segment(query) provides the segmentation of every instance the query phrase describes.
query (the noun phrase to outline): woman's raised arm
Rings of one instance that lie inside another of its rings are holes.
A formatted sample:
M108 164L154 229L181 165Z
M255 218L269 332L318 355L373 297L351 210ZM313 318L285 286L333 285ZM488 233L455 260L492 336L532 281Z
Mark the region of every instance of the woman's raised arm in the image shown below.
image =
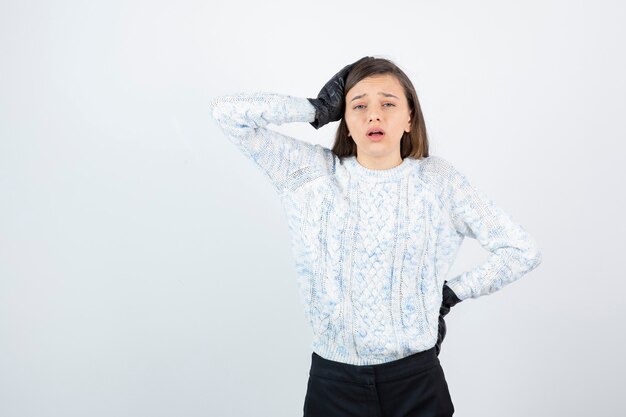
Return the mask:
M334 161L332 151L320 145L306 142L283 134L267 128L270 123L277 125L290 122L314 122L317 110L307 98L275 93L253 92L214 97L211 103L211 115L228 139L259 166L279 194L303 182L331 171Z

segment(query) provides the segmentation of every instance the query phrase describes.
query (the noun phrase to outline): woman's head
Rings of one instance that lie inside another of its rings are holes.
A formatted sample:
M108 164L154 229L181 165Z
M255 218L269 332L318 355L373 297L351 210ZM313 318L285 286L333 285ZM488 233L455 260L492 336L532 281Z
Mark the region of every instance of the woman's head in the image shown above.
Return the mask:
M344 89L344 114L337 131L332 151L339 157L357 155L369 158L384 158L396 155L403 159L408 156L418 159L428 156L428 139L422 112L415 89L410 80L402 70L388 59L368 57L359 61L350 71L346 79ZM381 128L384 132L383 137L376 139L367 135L368 130L374 127Z

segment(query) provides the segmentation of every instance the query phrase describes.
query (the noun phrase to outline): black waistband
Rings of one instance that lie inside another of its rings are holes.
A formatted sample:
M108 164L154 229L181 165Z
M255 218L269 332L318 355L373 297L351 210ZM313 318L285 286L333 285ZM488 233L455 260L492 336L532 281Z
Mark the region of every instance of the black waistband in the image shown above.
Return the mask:
M434 345L433 348L420 352L415 353L406 357L396 360L384 363L372 365L354 365L325 359L313 351L310 370L310 375L315 375L319 377L331 379L336 381L369 384L403 378L418 373L440 364Z

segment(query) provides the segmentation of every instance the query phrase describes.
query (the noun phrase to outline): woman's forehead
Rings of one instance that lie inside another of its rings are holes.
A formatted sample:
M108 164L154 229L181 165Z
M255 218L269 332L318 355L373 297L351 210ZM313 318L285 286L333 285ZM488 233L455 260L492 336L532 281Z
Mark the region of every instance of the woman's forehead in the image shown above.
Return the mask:
M401 84L394 75L386 74L383 75L370 76L361 80L350 89L347 94L347 99L350 100L358 96L369 97L373 95L381 97L388 97L391 95L400 98L405 95Z

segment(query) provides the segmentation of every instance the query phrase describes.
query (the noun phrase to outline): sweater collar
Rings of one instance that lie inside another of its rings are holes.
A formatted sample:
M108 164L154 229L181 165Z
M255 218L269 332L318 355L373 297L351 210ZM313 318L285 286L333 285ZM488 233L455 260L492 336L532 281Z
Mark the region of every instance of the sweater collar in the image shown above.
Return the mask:
M394 181L395 180L406 177L415 159L411 157L405 157L401 163L394 167L386 169L370 169L360 164L354 155L346 158L346 165L348 170L353 174L364 180L372 182Z

